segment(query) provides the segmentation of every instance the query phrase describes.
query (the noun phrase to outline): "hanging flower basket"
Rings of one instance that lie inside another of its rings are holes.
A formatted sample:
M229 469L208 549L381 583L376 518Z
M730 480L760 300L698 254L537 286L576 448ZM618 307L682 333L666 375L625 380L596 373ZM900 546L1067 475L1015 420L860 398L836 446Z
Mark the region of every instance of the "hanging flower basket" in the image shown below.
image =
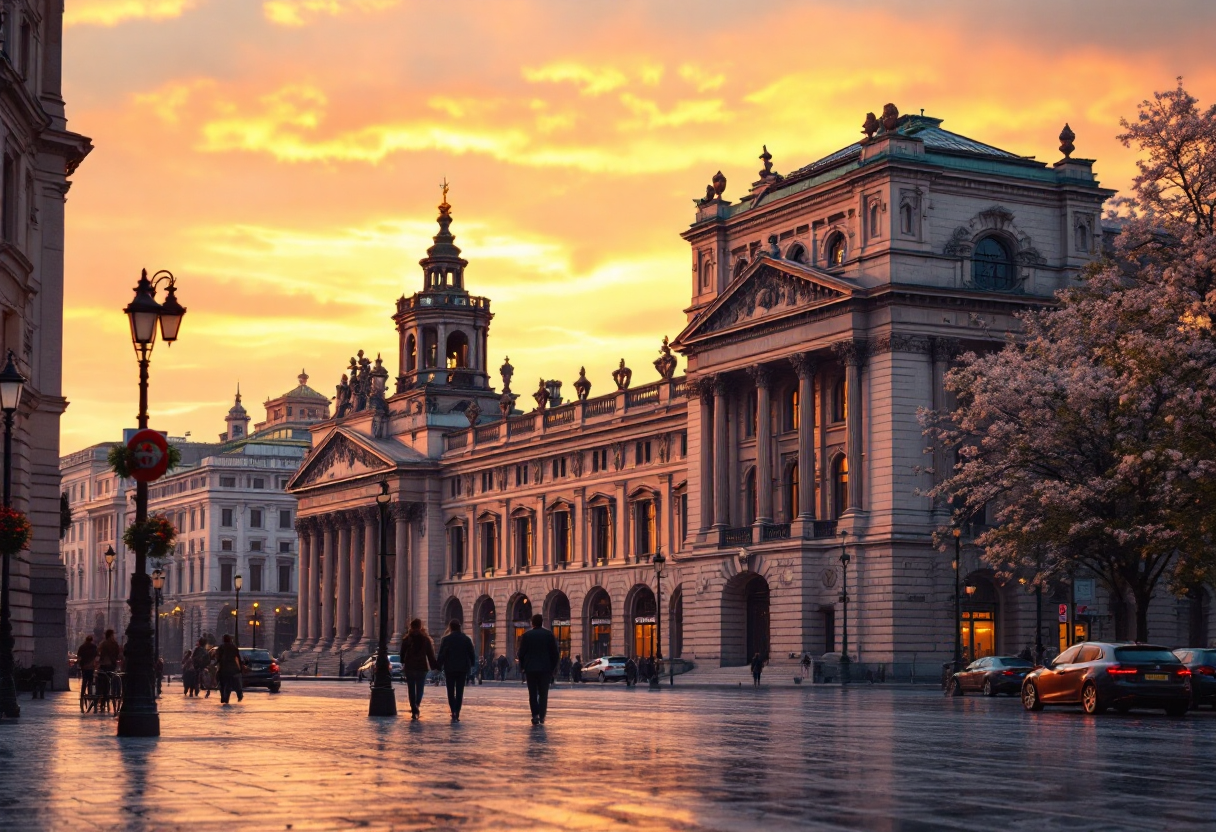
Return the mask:
M32 526L24 513L10 508L0 508L0 554L12 555L26 548L32 536Z
M167 556L172 550L176 541L176 528L165 516L155 514L142 523L133 523L124 533L123 540L126 546L134 552L144 551L147 557L153 559L161 559Z
M131 478L131 472L135 467L134 453L123 443L116 443L111 448L108 454L107 461L111 469L121 478ZM172 471L181 464L181 452L177 447L170 444L168 448L168 463L167 470Z

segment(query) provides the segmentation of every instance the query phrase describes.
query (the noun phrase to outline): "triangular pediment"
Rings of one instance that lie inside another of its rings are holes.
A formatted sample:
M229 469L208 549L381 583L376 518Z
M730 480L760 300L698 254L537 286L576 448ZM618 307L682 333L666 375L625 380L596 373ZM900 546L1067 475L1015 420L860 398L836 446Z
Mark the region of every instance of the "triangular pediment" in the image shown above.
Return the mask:
M678 336L675 343L682 345L723 331L745 328L751 324L846 299L858 293L859 289L852 281L829 274L794 261L762 255L741 273L711 305Z
M313 486L357 478L366 475L396 469L394 461L343 431L338 430L330 434L304 461L299 471L289 485L289 489Z

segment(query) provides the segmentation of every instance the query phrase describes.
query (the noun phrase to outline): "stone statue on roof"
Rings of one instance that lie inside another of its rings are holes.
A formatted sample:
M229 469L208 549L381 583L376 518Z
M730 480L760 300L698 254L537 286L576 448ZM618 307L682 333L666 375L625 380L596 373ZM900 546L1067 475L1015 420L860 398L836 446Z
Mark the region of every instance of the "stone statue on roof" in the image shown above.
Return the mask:
M349 413L350 409L351 388L348 382L348 376L343 373L340 383L336 386L335 409L335 416L339 418L343 417Z

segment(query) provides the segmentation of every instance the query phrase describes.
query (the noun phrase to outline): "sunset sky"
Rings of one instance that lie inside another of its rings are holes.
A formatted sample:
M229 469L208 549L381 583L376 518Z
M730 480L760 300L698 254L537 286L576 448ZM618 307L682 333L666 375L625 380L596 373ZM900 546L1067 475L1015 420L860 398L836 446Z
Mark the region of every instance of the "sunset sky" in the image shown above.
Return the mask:
M611 370L623 355L639 384L658 377L651 365L662 337L680 331L691 280L687 246L679 237L714 171L723 170L733 200L755 179L764 143L778 172L787 172L856 140L865 114L887 103L945 119L944 127L1018 153L1055 161L1061 125L1071 122L1079 157L1095 158L1103 185L1124 189L1134 173L1134 154L1117 143L1118 119L1180 75L1205 105L1216 99L1216 66L1208 43L1216 25L1216 2L1014 2L674 2L323 0L67 0L64 69L69 125L97 146L77 172L68 198L63 453L117 437L136 415L136 368L123 309L142 267L173 270L188 311L179 342L152 355L152 427L215 440L238 380L252 417L262 419L261 401L290 389L302 367L328 396L355 350L381 351L395 376L394 300L422 287L418 262L434 233L440 181L449 179L457 243L468 260L467 287L493 300L492 368L509 353L521 393L539 377L563 379L568 394L582 364L596 394L609 392Z

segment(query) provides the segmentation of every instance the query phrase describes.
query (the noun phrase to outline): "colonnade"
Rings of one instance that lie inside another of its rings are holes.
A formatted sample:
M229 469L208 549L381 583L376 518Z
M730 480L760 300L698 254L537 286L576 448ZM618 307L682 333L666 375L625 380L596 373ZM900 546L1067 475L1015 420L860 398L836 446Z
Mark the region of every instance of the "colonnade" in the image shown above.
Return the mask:
M371 506L297 518L300 552L297 639L294 649L324 651L342 649L356 651L370 650L378 637L377 620L379 602L378 585L380 540L379 508ZM390 587L389 621L392 641L400 640L414 611L410 608L411 588L409 560L415 550L414 533L420 514L415 504L398 503L390 506L387 536Z

